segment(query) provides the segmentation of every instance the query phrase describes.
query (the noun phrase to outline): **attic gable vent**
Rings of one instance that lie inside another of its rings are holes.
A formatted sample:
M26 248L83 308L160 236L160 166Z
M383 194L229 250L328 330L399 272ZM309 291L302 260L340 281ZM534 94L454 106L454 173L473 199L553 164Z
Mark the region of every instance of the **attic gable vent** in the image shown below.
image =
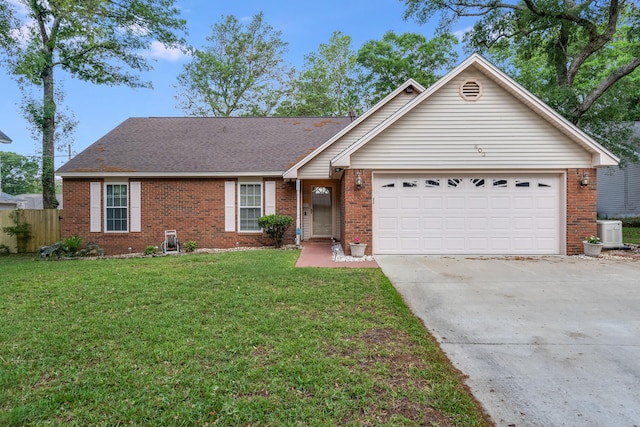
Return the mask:
M464 99L468 101L475 101L481 97L482 93L482 88L478 82L474 81L465 81L460 87L460 96Z

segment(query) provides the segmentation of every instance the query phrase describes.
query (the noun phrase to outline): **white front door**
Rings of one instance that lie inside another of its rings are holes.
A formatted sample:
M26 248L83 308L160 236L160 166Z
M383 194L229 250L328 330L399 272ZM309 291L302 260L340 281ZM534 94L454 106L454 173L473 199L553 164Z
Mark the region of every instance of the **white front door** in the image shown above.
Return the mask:
M312 191L312 237L333 237L333 219L332 188L327 186L313 186Z
M426 175L375 174L374 180L373 235L374 253L383 254L561 254L561 185L560 176L556 174L496 175L483 174L471 175Z

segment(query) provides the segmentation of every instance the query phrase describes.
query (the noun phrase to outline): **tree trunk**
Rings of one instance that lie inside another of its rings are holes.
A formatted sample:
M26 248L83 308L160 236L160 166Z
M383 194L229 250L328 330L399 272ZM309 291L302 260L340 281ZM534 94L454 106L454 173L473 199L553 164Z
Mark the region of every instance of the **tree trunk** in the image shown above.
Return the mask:
M567 66L568 61L566 51L567 53L568 48L570 32L565 22L560 25L560 30L554 51L554 64L559 86L570 86L568 75Z
M41 124L42 128L42 175L43 209L55 209L58 205L55 194L55 163L54 159L55 153L55 122L56 106L54 96L53 64L45 67L43 78L43 103L42 120Z

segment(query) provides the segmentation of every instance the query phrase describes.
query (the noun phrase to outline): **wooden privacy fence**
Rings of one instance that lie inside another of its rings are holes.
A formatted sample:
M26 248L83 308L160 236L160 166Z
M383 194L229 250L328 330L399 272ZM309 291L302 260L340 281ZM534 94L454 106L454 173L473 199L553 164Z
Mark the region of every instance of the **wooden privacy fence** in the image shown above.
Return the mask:
M37 252L40 247L44 245L50 245L62 239L62 210L52 209L37 210L35 209L20 210L20 214L25 221L31 225L32 236L27 243L26 248L26 252ZM2 231L2 227L12 226L16 225L10 215L16 210L4 210L0 212L0 245L7 245L13 253L17 252L17 240L15 236L10 236Z

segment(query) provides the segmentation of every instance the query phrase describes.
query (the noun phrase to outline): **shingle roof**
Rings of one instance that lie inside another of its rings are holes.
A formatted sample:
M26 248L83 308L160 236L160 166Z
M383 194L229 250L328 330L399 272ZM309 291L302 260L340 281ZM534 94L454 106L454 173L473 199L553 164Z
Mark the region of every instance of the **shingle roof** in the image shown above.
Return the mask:
M129 118L58 169L57 173L106 172L167 172L171 173L216 172L247 172L284 171L292 163L315 149L350 123L349 117L329 118L233 117L229 118L165 117L161 118Z

